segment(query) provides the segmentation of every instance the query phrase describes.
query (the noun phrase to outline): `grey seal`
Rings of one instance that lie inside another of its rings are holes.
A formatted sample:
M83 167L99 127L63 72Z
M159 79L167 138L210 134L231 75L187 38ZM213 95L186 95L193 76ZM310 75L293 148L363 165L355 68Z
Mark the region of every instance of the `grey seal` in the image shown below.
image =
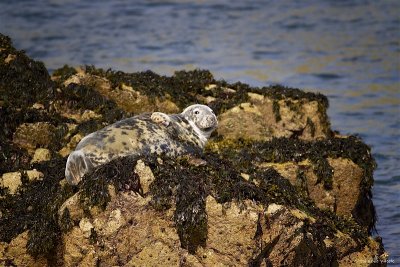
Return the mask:
M153 154L158 155L165 155L173 157L186 154L201 153L212 132L217 128L218 122L214 112L208 106L196 104L188 107L179 114L167 114L159 112L145 113L119 121L84 137L78 144L75 150L69 156L66 163L65 176L68 183L75 185L80 182L85 173L100 165L104 164L118 157L131 156L139 157Z

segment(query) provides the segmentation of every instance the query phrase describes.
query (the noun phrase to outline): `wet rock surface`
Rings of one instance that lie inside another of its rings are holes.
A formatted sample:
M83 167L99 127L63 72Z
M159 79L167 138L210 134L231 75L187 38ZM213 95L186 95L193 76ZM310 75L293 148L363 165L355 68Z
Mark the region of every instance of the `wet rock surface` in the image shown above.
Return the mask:
M325 96L280 86L253 88L241 83L232 84L215 80L210 72L202 70L176 72L172 77L160 76L152 72L132 73L98 69L92 66L76 69L65 65L50 76L42 63L33 60L13 47L10 38L0 35L0 266L121 266L213 266L217 265L250 266L293 265L312 266L360 264L368 266L368 262L384 261L386 256L381 241L370 237L375 221L375 214L371 196L375 163L368 146L355 136L340 136L331 130L326 111L329 102ZM158 111L175 114L192 103L208 104L218 114L219 126L200 158L187 157L177 158L120 158L91 171L76 188L66 184L64 174L66 157L84 136L118 120L144 112Z

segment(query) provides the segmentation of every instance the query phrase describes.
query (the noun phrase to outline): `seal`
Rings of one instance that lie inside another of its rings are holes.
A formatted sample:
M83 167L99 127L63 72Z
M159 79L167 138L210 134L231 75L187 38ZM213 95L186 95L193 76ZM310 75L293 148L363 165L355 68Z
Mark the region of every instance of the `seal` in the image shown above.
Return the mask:
M79 183L84 175L86 173L98 166L106 163L118 157L130 156L139 157L153 154L158 155L164 155L175 157L180 155L201 153L212 132L217 128L218 122L214 112L208 106L196 104L184 109L182 113L178 114L166 114L161 112L145 113L119 121L100 130L85 136L78 144L75 150L69 156L66 163L65 176L68 183L75 185Z

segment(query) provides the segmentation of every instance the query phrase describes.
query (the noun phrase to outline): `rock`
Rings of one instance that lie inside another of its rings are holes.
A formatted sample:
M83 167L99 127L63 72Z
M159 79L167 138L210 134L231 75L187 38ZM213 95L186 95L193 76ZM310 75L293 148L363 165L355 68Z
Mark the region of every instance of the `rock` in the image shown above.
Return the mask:
M95 88L98 92L108 98L113 100L119 107L127 112L140 113L151 111L158 111L166 113L177 113L181 110L170 99L158 99L154 102L147 96L136 90L134 88L123 83L118 87L112 89L112 85L108 79L99 76L86 73L78 73L64 82L64 86L66 87L72 83L79 84Z
M99 119L103 116L91 110L74 109L69 107L66 105L61 101L54 101L51 106L51 108L62 116L66 118L75 120L76 122L81 123L88 121L92 119Z
M49 148L49 145L53 142L54 137L55 127L47 122L39 122L35 123L25 123L19 126L16 130L13 136L13 142L20 147L28 150L33 154L37 147Z
M295 135L304 140L311 140L321 138L326 138L329 132L329 124L326 123L325 114L320 111L318 102L314 101L286 99L278 101L262 95L253 93L249 93L249 102L243 103L228 110L219 116L219 122L218 133L226 138L235 139L242 138L260 140L270 140L275 137L284 137L289 138Z
M66 157L72 152L80 141L84 136L83 135L78 133L78 134L75 135L71 137L69 143L64 147L57 152L61 155L61 156Z
M33 157L31 161L31 163L41 162L45 161L49 161L51 158L51 153L49 149L41 148L39 148L35 150Z
M84 211L80 204L80 197L79 193L76 193L65 201L59 209L58 214L58 218L63 218L65 213L68 212L69 220L75 221L79 221L80 219L84 217ZM62 225L63 221L59 221L60 225Z
M89 219L85 218L83 218L79 223L79 227L81 230L85 238L89 238L91 236L92 230L94 227L91 223Z
M13 172L11 173L6 173L2 175L2 178L0 186L4 188L8 188L10 194L15 194L19 186L22 185L21 176L22 178L22 176L20 172Z
M176 253L174 248L171 248L162 242L158 241L151 245L152 246L147 246L141 251L137 254L132 257L131 261L128 262L128 265L135 266L178 266L180 261L180 257Z
M332 131L327 117L328 99L323 95L280 86L256 88L239 83L232 84L216 80L207 70L179 71L169 78L152 72L130 73L88 67L77 69L65 66L55 71L51 78L41 62L34 61L13 47L9 38L0 34L0 168L1 172L0 205L0 265L35 266L150 266L274 266L278 265L329 266L365 265L378 259L383 262L387 257L379 238L371 239L370 232L376 222L371 193L375 164L368 146L355 136L342 136ZM119 158L88 173L79 185L72 187L65 183L64 170L66 158L84 136L116 121L139 113L156 111L175 113L195 102L208 105L213 108L220 122L217 134L212 137L203 155L197 158L188 156L176 159L161 157L157 159L145 156L140 159ZM24 177L19 170L29 170ZM23 190L17 190L23 184Z
M290 139L276 139L269 142L262 142L227 140L208 144L208 149L228 157L238 154L237 160L240 164L252 157L252 165L262 169L273 168L299 190L314 201L319 208L328 209L338 214L355 218L357 222L371 230L375 221L375 213L370 196L372 184L372 172L375 167L375 163L370 154L369 148L353 137L346 138L340 137L311 142L287 141ZM250 168L249 163L243 168Z
M338 264L355 264L361 259L371 260L375 257L385 257L378 242L369 237L366 245L362 246L349 235L337 230L328 230L326 225L318 217L314 217L299 209L273 203L266 205L249 200L241 202L233 202L218 203L215 197L209 195L205 200L205 211L207 215L207 242L199 247L191 254L182 247L181 238L175 229L171 214L175 212L173 208L158 212L150 205L151 196L144 198L136 194L128 193L117 193L111 199L105 211L98 213L93 221L97 242L102 246L95 245L89 248L98 256L97 261L107 265L116 264L115 259L119 259L119 264L141 264L146 262L156 265L174 265L180 263L202 266L227 265L241 266L249 264L258 265L262 263L277 265L282 264L291 265L300 263L305 266L316 264L321 265ZM239 177L245 176L250 180L252 175L240 173ZM211 168L203 166L194 166L191 168ZM138 172L138 176L150 174ZM152 183L157 183L157 176L153 175L155 179ZM82 218L80 225L87 220ZM122 245L114 249L115 244ZM66 235L74 234L74 230ZM164 166L169 163L163 161ZM124 239L129 236L129 240Z
M147 194L149 191L149 187L150 185L154 180L155 179L153 174L151 170L148 166L146 166L142 160L138 160L136 165L135 168L134 172L139 175L141 188L142 188L143 194Z
M90 263L86 266L95 266L96 261L94 255L94 246L90 244L89 238L86 238L84 233L79 227L75 227L71 230L69 235L64 237L63 242L65 245L65 251L63 255L63 259L65 266L76 266L84 263Z
M64 257L68 262L67 267L82 261L88 251L92 251L94 255L97 255L99 262L105 265L143 265L139 263L148 263L144 265L174 265L179 263L179 238L173 226L168 219L168 212L163 215L151 209L148 205L150 199L141 197L135 194L123 193L115 196L111 201L105 211L100 213L93 222L95 236L88 237L82 229L82 227L74 227L72 231L64 235L64 242L67 244ZM84 222L89 226L88 219L82 219L80 225ZM96 241L91 244L89 238L94 238ZM83 243L83 250L77 248L81 248Z
M43 104L39 103L34 103L32 106L32 108L39 110L44 110L45 108L45 106Z
M119 209L114 209L116 210L111 211L109 217L108 216L107 220L97 219L94 222L95 227L96 231L101 233L103 235L108 236L115 233L121 226L125 224L125 220L123 216L121 214L121 210Z
M2 242L0 244L0 265L5 266L30 266L35 267L47 266L47 258L41 257L35 258L27 253L27 249L26 249L28 237L28 233L29 232L25 231L12 240L9 244Z
M339 262L339 266L350 266L355 264L359 266L369 266L373 264L383 266L387 265L389 257L388 253L383 253L384 250L380 240L376 240L371 238L369 238L367 246L361 251L351 252L347 251L348 254L343 257ZM375 255L372 258L371 255Z
M31 59L22 51L17 51L12 45L10 38L1 34L0 35L0 93L0 99L6 103L6 106L10 106L14 108L23 108L31 106L38 102L45 103L52 94L52 84L50 76L43 63Z
M208 226L207 247L199 249L196 254L197 258L203 265L210 266L221 265L226 266L232 264L238 266L247 264L257 249L256 242L254 238L257 231L258 214L263 212L263 207L256 204L247 199L244 203L245 209L234 203L225 207L217 202L214 198L209 196L206 200L206 210L208 217Z
M40 180L44 177L44 174L42 172L38 171L35 169L31 170L28 170L26 171L29 181Z
M17 190L22 184L22 172L11 172L9 173L4 173L0 182L0 187L6 188L9 190L10 194L15 194ZM29 170L25 171L28 179L30 181L41 179L43 178L44 174L34 169L35 170Z
M8 64L17 57L16 56L16 55L9 54L5 60L3 61L7 64Z
M235 203L219 204L213 197L208 196L206 200L206 210L208 217L208 233L206 246L198 248L194 254L189 254L180 246L179 237L170 219L171 209L161 213L154 211L149 204L149 198L143 198L135 194L123 193L115 195L104 212L99 213L94 220L93 226L88 218L81 219L80 225L64 235L64 240L66 247L64 258L69 266L83 261L86 254L96 255L96 260L103 265L145 265L158 266L163 265L174 266L183 263L196 266L242 266L251 263L257 265L263 263L275 265L287 265L300 264L305 266L316 265L328 265L335 262L340 265L355 264L361 260L370 261L375 257L383 257L379 243L370 237L366 246L357 252L357 244L346 234L338 232L332 237L326 236L318 232L318 220L297 209L290 209L282 205L272 204L267 207L246 199L243 204ZM91 232L94 224L96 243L91 243Z
M332 190L327 191L322 183L318 183L318 178L314 172L312 163L307 160L297 164L293 162L279 163L267 163L261 164L261 167L266 168L274 168L284 177L288 179L292 184L297 186L303 190L316 204L320 209L328 209L341 215L352 216L352 211L356 208L359 198L360 191L358 189L356 194L353 189L359 187L364 175L363 171L360 167L350 160L345 158L337 158L339 159L328 158L329 165L333 168L333 186ZM304 175L305 181L299 180L298 175L300 171Z

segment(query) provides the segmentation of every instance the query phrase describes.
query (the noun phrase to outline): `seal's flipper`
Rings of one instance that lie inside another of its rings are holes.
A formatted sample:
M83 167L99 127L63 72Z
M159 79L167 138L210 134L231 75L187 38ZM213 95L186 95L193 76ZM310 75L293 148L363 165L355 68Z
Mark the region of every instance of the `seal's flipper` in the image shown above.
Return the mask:
M74 185L78 184L84 175L84 174L88 172L90 167L92 166L89 160L85 156L83 152L79 150L72 152L69 156L67 160L65 172L65 176L68 183Z
M151 116L151 120L156 123L161 124L167 127L170 123L171 119L170 118L167 114L160 112L153 112Z

